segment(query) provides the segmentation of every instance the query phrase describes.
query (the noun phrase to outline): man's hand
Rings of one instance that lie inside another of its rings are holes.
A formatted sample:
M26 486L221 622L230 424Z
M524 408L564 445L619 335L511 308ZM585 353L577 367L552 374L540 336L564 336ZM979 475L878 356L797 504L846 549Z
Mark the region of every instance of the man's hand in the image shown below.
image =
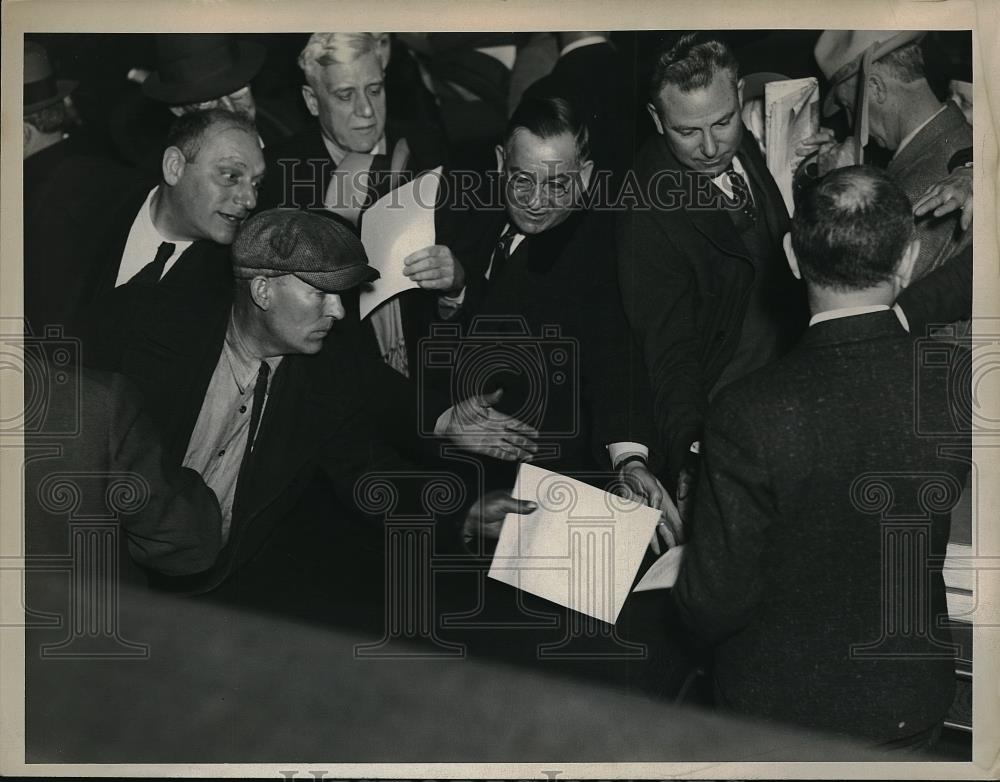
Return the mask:
M925 191L915 203L913 213L917 218L931 213L935 218L951 213L957 209L961 210L960 225L963 231L968 229L972 222L973 212L973 173L971 168L960 167Z
M443 245L433 245L409 254L403 261L404 267L403 274L418 284L422 288L455 295L465 287L465 274L463 266L453 255L448 247Z
M673 547L683 541L683 524L679 512L661 483L645 464L639 461L631 461L623 465L619 471L620 486L619 494L625 498L641 502L650 507L661 510L662 514L650 544L657 555L661 553L660 539L664 541L667 547Z
M854 140L850 136L843 142L837 144L833 131L828 128L821 128L818 132L803 140L795 150L795 154L801 158L817 153L817 176L822 176L832 170L854 164Z
M500 490L494 490L477 499L467 512L463 525L461 534L463 543L468 547L478 539L493 541L498 540L505 517L508 513L529 514L538 508L534 502L515 499L507 492Z
M502 388L493 392L468 398L451 407L442 417L445 422L444 428L436 433L446 436L456 445L465 450L490 456L506 461L530 461L538 449L534 441L538 438L538 431L514 417L497 411L492 407L502 398Z

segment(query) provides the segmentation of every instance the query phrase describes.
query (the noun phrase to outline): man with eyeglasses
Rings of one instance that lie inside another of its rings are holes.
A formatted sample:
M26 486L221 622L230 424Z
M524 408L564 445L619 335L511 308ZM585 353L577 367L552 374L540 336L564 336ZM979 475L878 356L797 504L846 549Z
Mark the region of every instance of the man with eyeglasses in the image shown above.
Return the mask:
M453 250L470 271L456 316L464 328L465 347L471 350L496 342L495 359L485 358L474 378L455 377L446 409L437 420L436 432L487 456L488 466L501 484L512 479L516 462L531 461L553 471L617 472L626 494L665 510L670 499L649 467L652 412L646 380L624 318L615 274L613 232L607 214L584 208L583 201L595 168L589 154L588 130L564 98L525 98L513 115L496 154L502 188L500 209L482 209L455 219ZM466 371L460 357L455 369L458 376Z

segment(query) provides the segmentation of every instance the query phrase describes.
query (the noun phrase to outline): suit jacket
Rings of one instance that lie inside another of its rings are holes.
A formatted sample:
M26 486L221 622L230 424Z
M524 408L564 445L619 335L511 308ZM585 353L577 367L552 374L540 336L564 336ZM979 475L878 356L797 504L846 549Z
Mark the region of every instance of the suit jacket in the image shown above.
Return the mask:
M26 397L46 393L45 416L25 436L25 512L27 555L47 557L70 554L70 522L112 518L120 525L119 547L129 555L120 558L120 576L129 573L129 559L146 568L168 574L196 573L210 566L221 548L219 504L198 474L167 460L161 441L150 419L142 411L136 390L123 376L73 367L70 380L45 389L26 387ZM41 377L51 382L63 368L51 363ZM63 502L68 496L73 499L72 508Z
M938 621L947 612L940 568L949 534L950 510L957 502L969 468L970 438L958 397L949 394L950 372L963 366L959 347L939 343L922 346L907 335L891 311L821 322L809 328L798 346L782 359L724 388L713 404L706 428L704 459L694 523L673 596L681 614L695 632L715 645L716 694L721 704L746 713L807 727L858 734L882 742L915 734L941 721L953 698L954 672L949 632ZM921 358L925 347L933 353L938 363Z
M973 277L973 247L968 243L959 254L913 283L900 294L897 303L903 310L907 318L913 336L926 335L929 326L936 324L947 324L959 321L968 321L972 315Z
M450 242L454 253L471 272L461 315L465 329L464 344L471 366L475 366L474 351L493 350L492 383L505 391L496 408L525 420L540 431L542 441L559 445L559 457L541 464L549 469L609 469L606 443L633 440L655 449L650 396L644 368L622 312L612 257L614 251L612 226L608 214L578 210L557 226L542 233L525 237L505 263L496 265L488 282L484 275L507 219L505 210L479 210L449 224L462 235ZM455 379L451 387L469 389L472 378ZM514 349L527 350L524 366L519 368ZM448 406L460 400L449 396ZM454 371L461 373L461 361Z
M972 130L958 106L949 101L945 109L920 130L900 152L888 164L886 172L904 191L913 203L931 186L949 174L948 163L955 152L972 146ZM960 212L955 212L938 218L927 216L917 219L917 236L922 243L914 271L914 279L918 280L941 265L971 243L972 237L971 231L961 231L959 224Z
M36 196L36 209L25 213L25 314L33 331L41 333L45 326L61 326L67 335L79 336L82 320L100 294L113 289L117 269L132 222L155 180L98 158L74 156L64 160L49 177Z
M804 290L788 269L780 243L790 224L783 200L750 133L746 129L738 155L748 175L753 196L774 250L765 259L754 259L707 177L683 169L660 134L647 139L638 155L635 168L638 186L649 195L650 208L642 204L622 212L618 227L618 273L625 310L649 372L660 444L667 452L668 472L675 477L683 465L691 442L699 439L709 393L734 354L739 342L750 289L755 278L766 272L768 307L776 320L776 330L785 344L790 345L807 322ZM707 207L700 201L708 195Z

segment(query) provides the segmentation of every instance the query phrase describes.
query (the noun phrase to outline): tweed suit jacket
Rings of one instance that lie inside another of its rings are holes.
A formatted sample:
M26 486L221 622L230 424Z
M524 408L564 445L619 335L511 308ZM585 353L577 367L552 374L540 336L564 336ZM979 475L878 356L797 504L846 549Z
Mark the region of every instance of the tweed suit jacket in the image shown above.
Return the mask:
M714 647L716 696L721 705L743 713L798 725L887 741L915 734L942 720L954 695L954 671L941 567L949 534L951 509L958 502L969 466L971 444L960 397L951 397L949 370L963 367L960 347L911 339L890 310L816 323L783 359L726 387L713 403L706 428L704 461L694 522L673 597L685 623ZM937 358L945 362L925 360L928 349ZM909 577L913 590L898 586Z
M972 146L972 129L957 106L949 100L944 110L919 131L910 141L888 164L886 172L904 191L914 203L928 188L948 175L948 162L955 152ZM956 212L940 217L926 216L917 219L917 236L922 243L913 276L917 280L936 269L971 243L971 231L961 231L959 224L960 214Z

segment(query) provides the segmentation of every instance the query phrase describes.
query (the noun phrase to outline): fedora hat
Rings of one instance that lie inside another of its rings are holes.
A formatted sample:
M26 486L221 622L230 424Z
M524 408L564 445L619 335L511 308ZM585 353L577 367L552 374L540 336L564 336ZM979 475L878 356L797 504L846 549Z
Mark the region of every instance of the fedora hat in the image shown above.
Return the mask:
M832 95L834 87L856 74L861 66L862 57L872 48L871 62L873 62L906 45L921 40L926 33L925 31L835 30L826 30L819 37L814 49L814 53L817 64L827 80L829 87L823 106L824 117L833 114L837 109Z
M229 34L178 34L157 34L156 39L157 68L143 83L143 92L152 99L169 104L186 104L213 100L230 94L248 84L261 68L265 55L265 49L258 44L237 40Z
M35 41L25 41L23 87L23 115L30 115L46 107L59 102L79 85L76 81L66 80L57 80L45 48Z

